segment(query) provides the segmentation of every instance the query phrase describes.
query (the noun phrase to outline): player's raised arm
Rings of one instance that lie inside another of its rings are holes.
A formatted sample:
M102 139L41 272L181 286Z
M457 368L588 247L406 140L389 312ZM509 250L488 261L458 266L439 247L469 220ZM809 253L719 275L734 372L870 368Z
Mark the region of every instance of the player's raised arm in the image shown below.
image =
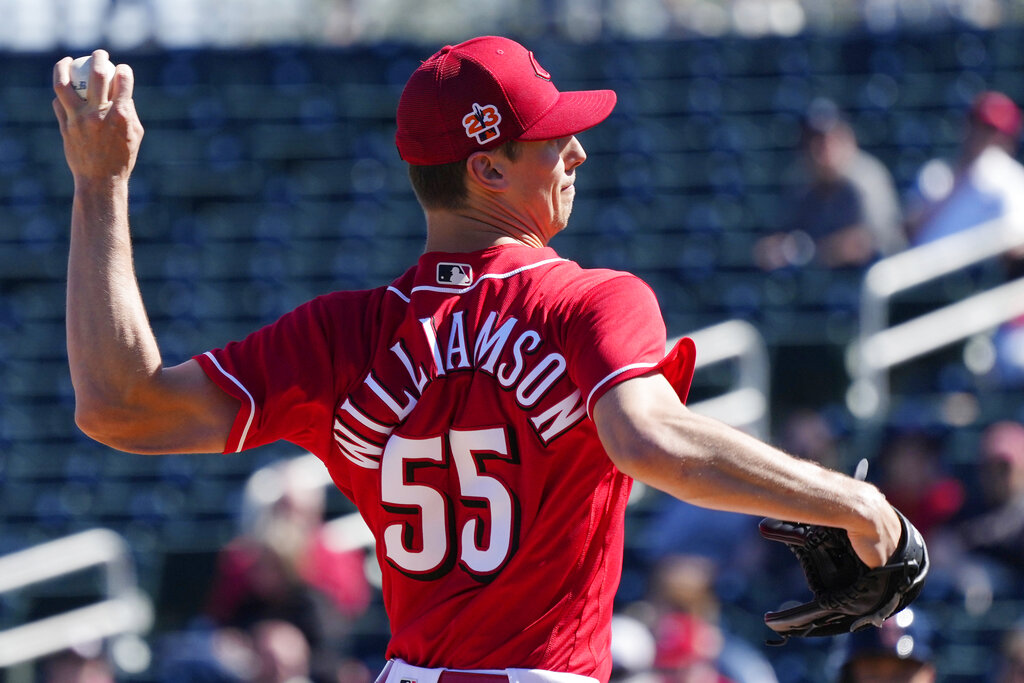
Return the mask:
M884 564L896 547L901 531L900 521L880 492L873 486L805 460L797 459L722 423L693 413L685 408L666 379L659 373L624 381L608 391L594 406L594 419L606 451L621 471L680 499L704 507L844 528L848 531L853 547L864 562L872 567Z
M133 72L124 64L111 71L106 51L95 51L85 100L70 84L72 59L68 56L57 63L53 70L54 108L64 143L65 155L74 180L67 299L67 341L71 376L75 391L77 424L90 436L118 449L149 453L172 452L221 452L239 404L221 391L209 379L194 360L173 368L164 368L137 283L133 265L128 216L128 183L144 132L133 102Z

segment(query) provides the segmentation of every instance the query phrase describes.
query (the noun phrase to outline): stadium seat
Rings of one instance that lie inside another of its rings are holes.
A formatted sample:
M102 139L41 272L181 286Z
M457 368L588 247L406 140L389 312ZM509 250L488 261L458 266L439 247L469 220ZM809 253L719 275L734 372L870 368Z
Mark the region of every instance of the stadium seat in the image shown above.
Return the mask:
M563 88L614 87L620 96L616 110L603 125L580 135L590 158L580 171L572 225L552 243L559 252L585 265L634 271L656 291L670 334L684 334L731 316L756 323L776 358L835 355L855 329L861 273L810 268L763 273L752 262L757 239L785 227L787 193L794 183L800 115L814 96L830 95L849 113L862 144L884 161L904 189L925 159L956 154L966 105L980 88L999 88L1024 103L1022 28L939 30L744 39L733 36L635 42L618 39L588 45L548 39L540 56ZM168 363L239 338L321 291L379 286L398 275L423 249L424 220L394 146L394 112L404 80L431 51L426 46L385 42L359 47L141 51L121 55L136 71L136 103L147 129L131 191L136 266L150 314ZM165 553L211 553L235 533L241 486L259 463L294 452L287 444L229 456L142 457L115 452L88 439L76 427L63 331L71 181L49 103L49 55L8 54L0 105L0 323L0 551L95 522L119 530L145 559L139 572L150 585L157 584ZM929 360L923 370L894 374L894 424L943 421L943 401L953 392L978 399L976 422L949 432L944 454L959 474L970 475L977 435L985 420L1024 419L1020 391L996 391L963 369L957 349ZM977 681L985 641L1012 618L1009 606L982 617L942 604L937 612L950 627L949 675ZM973 274L908 296L897 315L960 296L989 281ZM373 623L358 635L368 642L379 635Z

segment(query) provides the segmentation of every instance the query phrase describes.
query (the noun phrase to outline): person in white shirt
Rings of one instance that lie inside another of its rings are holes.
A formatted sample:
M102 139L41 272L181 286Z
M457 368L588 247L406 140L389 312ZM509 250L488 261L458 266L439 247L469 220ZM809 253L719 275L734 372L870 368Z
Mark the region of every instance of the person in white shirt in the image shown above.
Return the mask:
M967 128L959 159L952 165L942 160L932 160L923 166L917 177L915 205L907 210L907 229L913 244L923 244L1001 218L1018 223L1024 228L1024 166L1014 158L1022 127L1021 111L1011 99L1002 93L989 91L982 93L975 99L968 116Z

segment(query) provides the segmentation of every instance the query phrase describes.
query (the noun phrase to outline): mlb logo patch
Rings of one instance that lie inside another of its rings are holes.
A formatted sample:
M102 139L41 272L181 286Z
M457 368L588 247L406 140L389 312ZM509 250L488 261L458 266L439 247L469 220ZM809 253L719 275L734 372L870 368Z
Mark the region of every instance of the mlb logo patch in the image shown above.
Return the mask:
M405 678L401 678L403 679L400 679L399 683L417 683L416 679Z
M469 264L447 263L438 263L437 270L436 280L438 284L443 284L461 286L471 285L473 281L473 275L472 268Z

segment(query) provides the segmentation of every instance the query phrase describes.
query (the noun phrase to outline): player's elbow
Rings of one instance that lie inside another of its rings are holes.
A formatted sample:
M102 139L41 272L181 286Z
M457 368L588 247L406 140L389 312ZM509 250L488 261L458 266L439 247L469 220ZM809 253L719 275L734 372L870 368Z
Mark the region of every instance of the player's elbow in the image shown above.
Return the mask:
M642 474L646 471L653 445L644 429L634 421L618 420L610 424L599 422L599 435L606 453L619 470L635 479L643 480Z
M673 467L680 466L678 462L668 463L669 455L662 433L663 425L645 416L634 416L629 419L616 421L612 426L601 431L601 437L606 453L620 471L639 481L656 485L659 478L665 476L666 466ZM679 457L672 457L673 461Z
M75 417L76 426L88 437L98 442L118 450L131 450L123 440L122 436L119 432L123 427L119 420L113 417L112 412L95 406L84 405L80 402L76 404Z
M114 400L109 397L84 394L80 392L76 393L75 418L76 426L89 438L117 450L135 453L144 453L148 451L135 439L139 417L127 402Z
M705 421L687 409L679 400L675 391L659 373L621 382L597 400L593 413L593 418L606 453L620 471L640 481L685 500L700 500L709 474L713 472L716 453L709 446L702 427Z
M238 401L223 392L209 380L194 360L180 366L166 370L151 381L137 382L128 387L91 385L81 382L75 385L75 423L87 436L114 449L138 454L218 453L223 451L238 410Z

